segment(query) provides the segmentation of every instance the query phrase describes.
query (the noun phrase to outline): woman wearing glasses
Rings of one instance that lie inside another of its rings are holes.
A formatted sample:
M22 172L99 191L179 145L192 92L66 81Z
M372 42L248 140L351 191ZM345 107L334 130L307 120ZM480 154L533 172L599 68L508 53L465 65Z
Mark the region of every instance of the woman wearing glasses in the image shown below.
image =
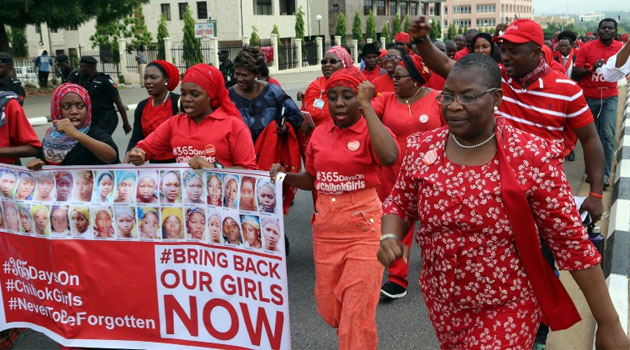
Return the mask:
M539 232L553 253L559 268L569 270L582 290L598 324L597 348L628 349L628 342L608 294L600 264L601 257L588 239L562 168L562 149L553 143L513 127L502 117L495 117L494 111L502 100L501 73L495 61L488 56L472 53L457 61L450 72L443 92L439 97L447 127L410 136L399 176L392 192L385 202L378 258L386 266L398 258L408 259L408 250L401 240L414 220L420 220L422 225L415 236L422 251L423 262L420 283L429 314L442 349L463 348L531 349L539 323L543 317L553 329L565 329L579 321L580 317L570 298L541 254Z
M407 137L417 132L425 132L445 125L442 117L441 108L436 98L440 93L424 86L431 79L432 75L419 56L404 56L402 60L395 68L392 76L395 92L386 92L377 97L372 99L372 106L375 113L381 120L383 124L395 134L400 150L398 158L394 166L382 168L380 174L379 196L381 200L385 199L393 187L405 153L407 142ZM388 298L400 298L406 295L408 268L408 264L399 259L388 268L389 274L388 282L382 286L381 293ZM405 236L404 244L409 248L412 243L412 234Z
M387 51L386 55L383 57L384 67L387 73L380 76L373 81L375 88L376 96L378 96L385 92L394 92L395 90L394 83L392 77L394 74L395 69L407 54L406 48L399 46L391 46Z

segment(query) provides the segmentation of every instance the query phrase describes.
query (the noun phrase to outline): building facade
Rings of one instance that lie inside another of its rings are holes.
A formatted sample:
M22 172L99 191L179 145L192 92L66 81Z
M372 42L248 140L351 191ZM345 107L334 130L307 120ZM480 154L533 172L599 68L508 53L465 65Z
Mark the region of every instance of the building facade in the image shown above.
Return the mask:
M157 29L161 13L166 17L169 34L174 44L181 42L183 37L183 15L188 5L197 24L207 22L210 18L217 21L217 36L221 42L240 42L243 37L250 37L254 25L258 30L258 35L263 39L269 39L274 25L278 25L280 37L295 37L295 15L300 8L305 14L305 32L306 36L317 35L319 27L322 35L326 35L328 26L327 6L326 2L309 0L222 0L196 1L165 0L153 0L142 6L147 28L156 42ZM44 24L40 26L28 25L26 31L30 57L38 56L43 50L47 50L54 55L59 53L76 54L84 50L92 50L92 44L89 38L94 34L96 23L94 19L76 28L55 31L51 30Z
M522 18L533 19L533 0L446 0L439 8L431 4L429 10L429 16L441 10L443 18L442 26L444 33L452 22L456 27L481 28L483 29L493 27L500 23L508 23L518 18Z

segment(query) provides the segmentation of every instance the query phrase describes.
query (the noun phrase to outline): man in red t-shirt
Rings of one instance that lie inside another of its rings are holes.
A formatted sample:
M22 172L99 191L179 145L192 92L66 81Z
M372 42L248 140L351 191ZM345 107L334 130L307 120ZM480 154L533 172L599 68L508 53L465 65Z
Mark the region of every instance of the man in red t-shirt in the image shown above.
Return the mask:
M584 45L578 52L574 66L572 76L575 80L579 80L587 103L592 113L595 117L595 124L604 149L605 157L604 187L607 188L615 149L615 131L617 116L618 94L616 82L606 82L601 68L608 59L619 51L624 44L613 39L617 32L617 22L611 18L606 18L599 22L598 34L600 38Z
M0 163L20 165L20 157L31 157L36 155L37 151L41 146L41 142L30 124L19 102L19 97L13 93L12 97L6 97L0 96ZM6 93L1 91L0 94L4 95Z
M362 58L364 65L361 69L361 71L367 78L371 83L375 79L382 75L388 73L377 65L380 52L378 48L372 43L368 43L363 46L362 51Z
M479 33L477 29L471 29L465 32L465 46L455 54L455 61L459 60L460 59L470 53L470 51L471 43L474 37Z

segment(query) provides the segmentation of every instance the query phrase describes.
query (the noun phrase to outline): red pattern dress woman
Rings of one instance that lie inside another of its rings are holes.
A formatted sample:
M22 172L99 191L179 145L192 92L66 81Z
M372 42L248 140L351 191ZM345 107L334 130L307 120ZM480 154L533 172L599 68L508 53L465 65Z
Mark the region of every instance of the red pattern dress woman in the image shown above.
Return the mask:
M419 219L423 223L415 237L422 250L423 261L420 283L430 317L443 349L531 348L538 325L542 317L537 298L517 252L514 235L502 199L499 159L496 155L490 162L477 166L460 165L449 162L445 154L445 145L450 131L444 127L421 134L414 134L408 138L407 150L396 185L384 205L384 214L397 215L409 223ZM496 136L502 147L520 185L526 195L541 234L554 254L558 267L567 270L580 270L589 268L599 263L601 258L596 249L589 241L576 208L571 190L562 169L561 150L551 143L512 127L502 118L497 118Z

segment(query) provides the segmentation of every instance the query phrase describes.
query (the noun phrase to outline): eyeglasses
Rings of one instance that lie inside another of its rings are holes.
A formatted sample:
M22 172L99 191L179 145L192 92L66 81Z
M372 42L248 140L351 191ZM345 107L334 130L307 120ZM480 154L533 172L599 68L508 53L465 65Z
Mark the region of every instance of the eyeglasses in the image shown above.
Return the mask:
M327 59L322 59L321 62L322 65L324 65L328 63L332 64L333 65L339 63L337 62L341 62L342 61L337 59L333 59L325 60Z
M397 81L403 78L410 77L410 75L392 75L392 80Z
M392 59L390 60L394 60L396 59L400 60L402 57L398 55L386 55L382 57L387 60L388 60Z
M479 98L484 95L499 90L499 88L491 88L480 93L476 95L467 94L463 95L454 95L446 94L442 93L436 97L437 102L442 105L447 106L451 104L456 100L460 105L465 106L469 105L475 102Z

